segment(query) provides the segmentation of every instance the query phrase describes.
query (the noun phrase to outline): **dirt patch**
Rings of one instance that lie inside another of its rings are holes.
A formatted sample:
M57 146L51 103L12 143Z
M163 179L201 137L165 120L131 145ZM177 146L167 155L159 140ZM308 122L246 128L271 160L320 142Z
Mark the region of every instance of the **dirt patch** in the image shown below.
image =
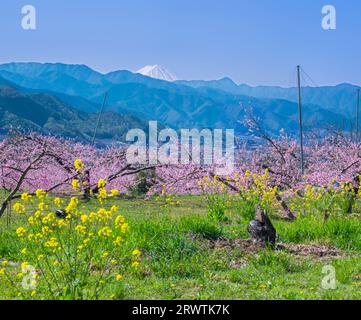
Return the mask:
M278 244L275 249L281 251L286 251L296 255L305 256L311 256L321 258L326 258L339 257L343 255L343 252L335 248L325 246L309 244ZM233 239L220 238L220 239L208 241L211 248L218 248L233 249L238 248L242 250L249 253L256 253L263 249L260 245L254 243L252 239Z
M340 250L336 248L318 245L314 245L310 244L309 245L303 244L279 244L281 245L277 245L277 249L280 250L285 250L297 255L310 256L308 255L315 256L321 258L339 257L345 254Z

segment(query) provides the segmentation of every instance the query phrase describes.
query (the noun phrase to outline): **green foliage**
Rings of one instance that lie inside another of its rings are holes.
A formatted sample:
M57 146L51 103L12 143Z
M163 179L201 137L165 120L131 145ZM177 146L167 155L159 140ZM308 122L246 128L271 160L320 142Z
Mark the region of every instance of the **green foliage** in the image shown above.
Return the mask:
M256 205L260 202L258 201L260 200L255 197L249 198L251 199L246 199L243 197L238 196L235 201L235 207L236 207L241 219L241 222L248 224L255 216L255 211Z
M281 240L285 242L302 243L307 243L317 241L334 245L342 249L349 250L361 250L361 225L359 219L337 216L339 217L332 217L326 222L321 218L313 216L304 216L298 218L293 222L286 225L284 223L276 222L275 225Z
M17 290L19 296L26 299L37 295L44 296L53 299L98 299L106 286L117 287L116 291L119 296L122 287L123 273L132 266L135 271L139 265L140 252L133 250L129 252L123 250L128 246L123 246L129 229L124 217L117 213L118 207L112 206L109 210L103 207L103 200L99 204L94 203L94 211L88 211L85 206L80 207L78 199L74 197L65 203L60 197L53 200L42 190L37 190L35 198L24 193L21 200L13 204L13 208L18 217L17 226L5 231L5 236L13 240L16 246L10 247L2 247L0 251L5 253L0 273L2 279ZM66 206L66 215L63 219L56 216L55 211ZM8 261L15 258L16 264Z
M207 196L207 200L208 214L210 218L215 220L221 222L227 221L226 212L228 199L228 195L225 193L215 193L213 194L208 194Z
M122 282L108 281L99 293L99 297L105 299L359 299L361 260L361 223L357 216L343 215L335 215L325 222L322 214L306 214L292 222L272 219L282 242L321 245L332 245L343 251L343 255L335 259L319 259L315 256L301 256L283 251L262 250L258 252L249 252L238 246L216 247L209 245L219 238L248 238L245 222L239 223L240 211L241 206L234 202L227 206L228 223L221 224L215 219L209 219L208 210L203 197L185 196L180 198L180 205L172 207L166 215L160 210L158 201L137 199L131 200L109 199L108 209L117 204L130 227L129 233L121 248L113 253L119 261L136 247L142 252L141 267L136 273L129 265L130 260L125 260L123 272L124 278ZM0 220L0 262L5 259L15 264L22 262L24 258L19 251L24 247L13 233L24 220L22 215L13 215L10 225L6 225L6 217ZM0 299L53 299L44 286L37 288L37 293L33 298L30 292L22 296L18 296L18 290L4 281L0 281ZM331 265L336 268L337 286L336 290L323 290L320 284L324 276L321 269L326 265ZM95 211L99 203L92 200L87 203L81 203L80 207L86 206L86 210ZM92 281L97 279L93 273L88 285L84 287L85 293L82 298L87 298ZM65 291L64 296L71 298Z
M205 239L216 239L222 236L223 234L222 230L219 225L218 223L214 223L214 221L208 219L204 219L203 217L188 217L181 220L181 228L193 234L198 235Z

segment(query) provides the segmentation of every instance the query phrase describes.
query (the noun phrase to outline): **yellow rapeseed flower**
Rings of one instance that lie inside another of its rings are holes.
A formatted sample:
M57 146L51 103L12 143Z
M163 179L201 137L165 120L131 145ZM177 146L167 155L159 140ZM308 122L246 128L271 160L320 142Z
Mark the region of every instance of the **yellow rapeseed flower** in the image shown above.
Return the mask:
M53 202L54 202L54 203L57 207L61 207L62 206L62 202L64 202L60 199L62 198L56 197Z
M19 227L18 229L17 227L16 233L18 237L23 237L25 235L26 231L23 227Z
M28 218L28 221L29 225L34 225L35 224L35 220L33 216L32 216Z
M79 181L80 180L75 179L73 180L72 181L72 187L74 191L78 191L81 187L81 185Z
M79 200L75 197L72 197L70 200L70 201L67 207L66 208L66 212L69 213L75 211L78 205Z
M48 204L47 206L44 202L40 202L38 205L38 207L40 211L44 211L48 210Z
M59 219L57 222L57 226L59 227L63 227L67 225L66 221L62 219Z
M6 267L6 266L10 265L9 264L8 260L4 260L4 262L3 260L1 264Z
M31 200L31 196L27 193L23 193L21 196L21 199L26 202L29 202Z
M47 193L43 190L41 189L36 190L36 194L35 192L37 198L40 200L43 200L45 198L46 194Z
M57 248L59 245L59 243L56 238L51 238L49 241L45 242L45 247L52 248Z
M74 162L74 166L76 171L79 172L84 168L84 165L82 161L83 160L77 159Z
M25 268L29 265L28 262L22 262L20 268L21 266L21 270L24 271Z
M114 245L116 246L120 246L121 245L123 241L122 237L118 236L113 242Z
M104 179L100 179L98 182L98 188L101 189L105 188L106 187L106 183Z
M110 210L113 214L114 213L118 211L118 207L114 205L110 208Z
M129 231L129 227L128 223L124 223L121 227L121 231L124 233L127 233Z
M141 254L140 250L136 249L132 252L132 256L135 258L139 258Z
M49 214L45 216L42 220L42 223L46 225L52 223L55 219L55 215L53 213L49 213Z
M45 226L43 227L42 228L42 233L45 234L49 233L50 231L49 227Z
M39 219L41 217L42 213L38 210L34 213L35 218Z
M75 228L76 231L81 235L85 235L86 233L87 228L85 226L81 225L77 225Z
M107 199L108 195L106 189L104 188L100 188L98 192L98 198L101 204L102 202L103 204L103 200L106 199Z
M97 214L98 218L101 222L101 220L111 219L112 217L112 212L110 211L105 210L107 209L102 208L98 210Z
M116 189L112 189L110 192L111 196L114 197L118 196L120 192L118 192L120 191Z
M13 208L16 212L22 214L20 213L25 213L26 209L25 211L25 206L19 203L15 203L13 206Z
M108 227L105 227L103 228L98 231L98 235L102 237L108 237L112 234L112 230Z
M122 215L118 215L115 220L115 224L116 228L121 228L121 227L125 221L125 219Z
M35 234L34 238L36 239L34 240L39 240L43 238L43 234L41 233L37 233L38 234Z

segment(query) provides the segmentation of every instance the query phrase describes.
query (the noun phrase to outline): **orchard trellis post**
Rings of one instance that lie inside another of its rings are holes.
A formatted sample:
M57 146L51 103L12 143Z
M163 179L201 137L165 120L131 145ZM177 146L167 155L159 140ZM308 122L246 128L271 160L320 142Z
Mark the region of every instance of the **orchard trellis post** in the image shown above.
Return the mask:
M356 111L356 140L358 143L359 139L359 120L360 104L360 88L358 88L357 90L357 94Z
M302 108L301 89L300 69L300 65L298 65L297 68L298 91L298 102L299 120L300 134L301 162L301 169L302 177L304 174L304 157L303 138L303 127Z

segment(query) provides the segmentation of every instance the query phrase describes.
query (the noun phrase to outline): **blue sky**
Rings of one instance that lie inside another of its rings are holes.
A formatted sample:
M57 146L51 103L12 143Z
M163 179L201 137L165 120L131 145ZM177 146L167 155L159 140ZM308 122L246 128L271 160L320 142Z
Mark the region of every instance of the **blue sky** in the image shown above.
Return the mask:
M0 62L21 61L60 62L86 64L102 72L120 69L137 70L146 64L160 64L182 79L217 79L227 75L239 83L291 86L295 84L294 68L299 63L319 85L347 82L361 85L361 0L355 0L203 0L50 0L0 0ZM35 5L37 12L37 31L26 31L21 28L21 7L27 4ZM335 5L337 12L337 30L326 31L321 28L321 8L327 4Z

